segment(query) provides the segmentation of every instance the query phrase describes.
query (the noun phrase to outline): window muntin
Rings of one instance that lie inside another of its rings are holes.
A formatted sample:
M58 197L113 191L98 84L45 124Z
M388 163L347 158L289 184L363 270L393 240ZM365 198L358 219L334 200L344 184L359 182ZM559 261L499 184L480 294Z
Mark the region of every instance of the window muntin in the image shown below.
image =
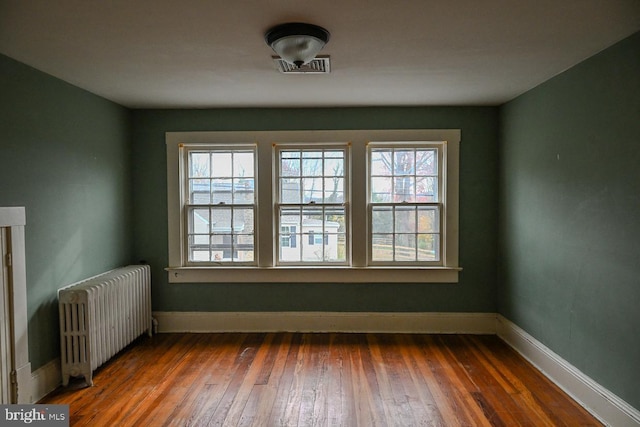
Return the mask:
M331 264L346 265L349 259L347 194L348 184L348 145L321 147L312 144L303 146L276 146L277 171L276 206L277 228L281 232L277 251L277 263L281 265L292 264L315 265L324 265Z
M186 219L186 244L187 262L194 265L219 264L255 264L256 194L255 178L256 174L256 150L254 146L245 148L211 147L185 147L186 169L188 173L186 179L186 199L184 203Z
M414 264L423 265L441 265L442 223L444 215L442 167L443 148L441 144L413 143L370 143L369 148L369 232L370 237L369 262L373 265Z

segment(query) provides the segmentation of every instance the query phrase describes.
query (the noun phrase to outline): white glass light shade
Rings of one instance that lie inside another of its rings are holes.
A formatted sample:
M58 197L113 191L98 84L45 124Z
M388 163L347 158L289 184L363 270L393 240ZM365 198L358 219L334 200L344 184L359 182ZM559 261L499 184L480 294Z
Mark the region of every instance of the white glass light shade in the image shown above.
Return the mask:
M299 35L293 35L276 40L271 46L276 53L284 60L299 67L313 60L323 47L326 44L321 40L311 36Z
M316 25L301 23L286 23L271 28L265 35L265 41L283 60L298 67L300 67L314 59L318 53L328 41L330 36L329 32L325 29Z

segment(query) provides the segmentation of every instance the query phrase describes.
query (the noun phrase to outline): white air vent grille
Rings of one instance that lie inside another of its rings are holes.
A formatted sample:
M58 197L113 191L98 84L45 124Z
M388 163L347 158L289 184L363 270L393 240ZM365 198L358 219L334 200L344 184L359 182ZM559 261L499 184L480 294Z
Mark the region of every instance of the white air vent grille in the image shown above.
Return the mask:
M273 57L273 60L277 68L281 73L290 74L326 74L330 73L330 60L329 56L318 56L307 64L302 66L299 68L294 65L290 64L278 57Z

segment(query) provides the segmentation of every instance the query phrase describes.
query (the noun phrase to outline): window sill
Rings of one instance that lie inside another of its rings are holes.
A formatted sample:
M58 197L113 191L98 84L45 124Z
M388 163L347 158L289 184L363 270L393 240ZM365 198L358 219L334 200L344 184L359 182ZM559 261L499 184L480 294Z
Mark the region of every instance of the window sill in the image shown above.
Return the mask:
M458 283L458 273L463 269L456 267L299 267L169 267L165 269L168 273L169 283Z

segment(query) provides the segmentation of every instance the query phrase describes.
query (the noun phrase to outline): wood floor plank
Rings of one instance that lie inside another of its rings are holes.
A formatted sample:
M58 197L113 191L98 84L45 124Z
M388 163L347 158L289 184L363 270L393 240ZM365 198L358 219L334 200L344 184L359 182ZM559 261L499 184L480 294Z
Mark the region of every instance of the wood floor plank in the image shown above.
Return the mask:
M350 379L352 374L351 372L350 353L353 351L354 345L351 340L344 339L350 337L346 334L332 335L329 359L330 380L327 386L327 392L330 399L328 403L327 412L327 417L328 425L335 426L344 424L344 420L353 420L355 416L355 402L353 398L353 384Z
M264 340L264 334L253 334L247 336L240 347L241 352L237 356L234 363L230 368L227 376L228 380L225 382L224 393L215 409L204 414L199 420L205 425L220 426L225 426L224 421L233 405L237 394L244 380L245 375L249 371L255 357L261 344Z
M281 379L283 375L292 340L292 334L287 333L285 334L278 334L278 339L274 341L277 345L272 352L274 356L272 363L269 356L267 360L269 367L268 373L264 370L256 385L255 389L252 394L255 392L256 396L251 395L251 398L256 400L256 404L255 409L251 410L251 406L245 409L246 414L243 414L243 419L240 425L251 425L261 427L269 427L268 422L274 408ZM251 417L251 424L245 422Z
M491 420L487 419L481 408L470 393L478 391L476 387L468 381L465 375L460 373L460 369L445 342L444 337L440 336L433 337L429 336L424 339L433 345L430 346L430 354L432 357L432 370L452 405L454 410L455 417L459 419L462 425L473 425L488 426L492 425ZM494 425L497 421L493 420Z
M361 346L357 346L351 354L350 361L354 394L353 398L356 406L355 425L360 426L381 426L386 425L386 416L380 396L377 390L377 383L374 383L373 391L370 384L370 376L366 371L371 369L369 362L365 368L365 362L368 356L368 351Z
M207 383L203 380L212 366L216 366L219 360L225 354L231 335L224 334L208 335L207 333L206 347L200 349L201 358L196 362L191 377L183 381L189 387L185 390L181 401L173 407L169 405L171 412L167 417L163 425L168 426L183 426L193 423L193 417L197 412L196 408L202 407L202 400L211 394L210 389L216 386Z
M438 408L437 400L429 386L424 374L422 367L426 367L422 360L417 361L414 354L417 345L410 335L398 335L400 353L407 368L408 374L412 381L417 399L425 415L425 419L420 421L423 425L431 427L443 427L446 425Z
M599 422L497 337L468 335L336 334L284 333L230 334L163 334L139 339L94 373L94 387L85 387L81 380L73 380L69 387L58 389L38 403L70 405L70 424L74 426L261 426L435 426L601 426Z
M418 425L416 419L407 399L408 395L403 391L403 380L394 370L398 368L398 364L391 358L397 354L388 349L393 345L389 340L394 337L390 335L369 335L369 346L378 383L380 390L381 397L385 403L385 408L391 409L385 414L389 423L396 423L409 426Z
M273 402L273 406L266 425L271 426L284 426L287 413L288 404L290 401L290 391L293 385L295 371L293 367L297 366L300 349L302 345L302 334L295 334L291 340L284 364L282 367L282 374L277 380L276 385L274 375L275 369L270 377L269 384L277 387L276 393L276 397Z

